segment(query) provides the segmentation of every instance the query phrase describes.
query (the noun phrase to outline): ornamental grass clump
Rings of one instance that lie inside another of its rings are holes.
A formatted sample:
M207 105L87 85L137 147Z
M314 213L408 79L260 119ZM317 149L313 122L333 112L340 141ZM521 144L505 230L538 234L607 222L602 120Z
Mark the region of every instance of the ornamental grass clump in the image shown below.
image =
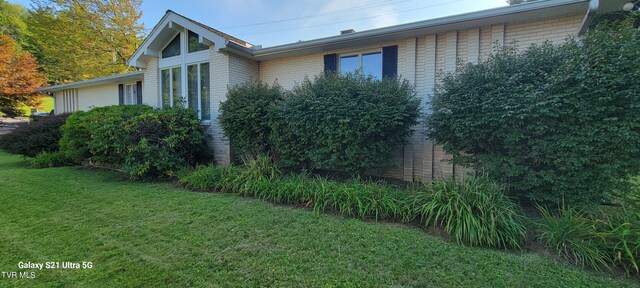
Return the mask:
M495 182L485 177L468 177L458 183L453 180L440 181L417 186L412 195L415 212L422 223L427 226L432 225L442 227L447 234L457 242L473 246L481 246L501 248L521 248L527 233L523 222L524 218L518 206L505 195L501 186Z
M552 249L560 256L577 265L583 266L589 266L598 269L601 267L610 267L610 264L605 253L601 248L601 240L596 235L596 228L593 221L586 212L571 208L562 207L556 211L551 210L545 207L538 207L541 218L537 224L538 235L536 239L546 247Z

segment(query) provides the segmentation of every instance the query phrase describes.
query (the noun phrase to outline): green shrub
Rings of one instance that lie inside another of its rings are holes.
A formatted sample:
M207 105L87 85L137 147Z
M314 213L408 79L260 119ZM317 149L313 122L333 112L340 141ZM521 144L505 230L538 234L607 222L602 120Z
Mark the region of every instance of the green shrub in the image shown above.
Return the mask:
M473 166L493 178L507 183L508 192L524 200L556 205L564 201L567 205L594 204L609 197L609 192L640 172L640 92L640 48L640 37L631 20L616 24L601 25L587 33L581 44L571 41L561 46L546 44L533 46L520 53L508 48L482 63L461 68L457 74L445 76L431 101L433 112L427 119L429 129L428 136L444 146L445 151L453 155L454 163Z
M269 141L269 137L271 133L272 122L274 118L275 108L283 99L283 92L281 87L277 83L271 86L258 81L254 81L229 89L227 96L227 100L220 105L220 111L219 122L224 131L225 135L229 138L232 144L234 155L242 157L248 156L248 157L272 153L272 148Z
M594 221L584 212L569 208L562 208L557 211L557 215L552 214L550 210L544 207L539 207L539 211L542 217L537 224L538 234L537 238L545 247L550 248L556 251L558 255L567 259L571 262L578 265L584 266L586 265L597 269L610 266L605 251L602 250L600 240L596 235L596 229L594 225Z
M171 177L186 166L209 162L211 158L211 154L205 142L204 134L196 115L193 111L178 108L166 109L157 109L144 105L127 105L95 108L87 112L77 112L70 116L63 129L64 133L60 143L62 151L66 157L71 158L71 164L89 160L94 163L113 165L121 168L133 178L146 178Z
M419 101L414 95L412 87L408 82L395 79L376 80L358 73L344 76L332 74L318 76L312 81L307 79L297 86L278 109L270 139L280 157L281 163L287 166L306 166L353 172L361 172L366 169L387 165L390 152L404 144L408 136L412 133L411 126L415 125L419 112Z
M43 152L39 154L34 158L30 159L30 163L32 167L37 168L44 168L57 167L78 165L79 164L73 156L64 151L57 151L53 152Z
M205 139L204 134L196 115L193 111L180 108L166 108L154 110L135 116L124 123L124 128L117 125L112 126L111 129L122 129L122 131L107 131L107 135L121 135L119 139L113 139L114 144L110 144L118 152L123 151L124 160L122 164L124 171L134 178L148 178L171 177L184 167L209 162L207 158L198 158L198 156L207 155L203 152L209 150L204 143ZM111 139L107 137L103 140Z
M518 206L506 197L501 186L485 177L478 177L474 178L466 178L457 184L454 180L441 181L418 186L413 196L414 207L422 222L426 225L433 225L440 226L457 242L475 246L500 247L506 248L511 247L520 248L526 236L526 230L523 222L524 218Z
M91 109L88 113L90 115L86 126L90 133L90 139L87 143L90 154L89 158L92 162L104 164L122 164L129 153L130 146L136 143L136 139L132 139L132 135L138 132L125 129L138 117L150 113L155 113L152 107L145 105L124 105L122 106L110 106Z
M61 128L69 115L67 114L53 115L44 117L40 117L36 120L30 122L19 126L8 134L0 136L0 149L4 150L10 153L18 154L29 157L34 157L42 152L53 152L59 150L58 143L62 135Z
M106 163L121 163L123 158L122 153L125 148L118 146L122 138L122 125L129 119L146 112L154 110L152 107L145 105L126 105L122 106L107 106L94 108L86 112L80 111L73 113L62 128L63 134L60 140L60 149L72 157L77 162L85 161L92 157L96 160Z

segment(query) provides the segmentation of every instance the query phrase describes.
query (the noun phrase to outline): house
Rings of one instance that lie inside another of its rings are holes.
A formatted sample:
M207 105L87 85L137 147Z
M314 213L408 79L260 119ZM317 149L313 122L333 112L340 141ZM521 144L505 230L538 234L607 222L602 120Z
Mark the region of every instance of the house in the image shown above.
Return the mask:
M336 36L264 48L249 43L168 10L127 63L141 71L44 88L41 90L53 94L56 100L55 112L60 113L89 109L95 106L142 103L157 107L180 105L185 104L195 109L206 128L217 163L230 163L231 148L216 120L220 103L225 100L228 87L256 79L269 83L276 81L286 89L291 89L296 83L325 71L349 72L360 68L378 77L397 75L413 83L420 98L425 99L423 111L428 111L426 100L432 92L441 72L453 72L459 63L483 61L497 46L515 43L520 49L547 40L558 43L569 37L581 37L596 13L620 10L625 1L615 0L602 1L594 0L543 0L498 8L360 32L346 31ZM460 173L461 169L445 161L448 157L442 149L416 131L406 146L396 152L397 167L386 172L386 176L412 181L446 177Z

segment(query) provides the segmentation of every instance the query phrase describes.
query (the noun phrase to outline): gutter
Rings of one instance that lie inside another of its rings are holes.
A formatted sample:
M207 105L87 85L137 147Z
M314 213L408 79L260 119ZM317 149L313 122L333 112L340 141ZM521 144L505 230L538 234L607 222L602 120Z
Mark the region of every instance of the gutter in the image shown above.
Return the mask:
M583 23L585 31L589 24L599 5L598 0L549 0L547 1L536 1L526 4L501 7L485 10L449 16L427 20L358 32L352 33L345 35L339 35L289 44L280 45L267 48L249 48L231 44L226 47L220 49L220 50L239 55L256 60L267 58L278 58L278 55L299 52L307 50L322 50L325 45L335 44L335 45L352 43L360 41L393 35L405 34L425 29L432 29L454 24L477 21L497 17L503 17L513 15L520 13L549 9L589 2L589 12L583 22L588 20L589 23Z
M68 83L50 86L36 89L36 91L40 92L49 93L55 92L61 90L73 88L80 88L94 84L103 83L115 83L124 79L131 78L137 78L143 76L144 71L134 71L129 73L113 75L98 78L94 78L86 80Z
M580 32L579 30L578 37L581 38L588 30L588 29L592 22L594 17L596 14L599 8L599 0L590 0L589 3L589 7L586 14L585 15L582 22Z

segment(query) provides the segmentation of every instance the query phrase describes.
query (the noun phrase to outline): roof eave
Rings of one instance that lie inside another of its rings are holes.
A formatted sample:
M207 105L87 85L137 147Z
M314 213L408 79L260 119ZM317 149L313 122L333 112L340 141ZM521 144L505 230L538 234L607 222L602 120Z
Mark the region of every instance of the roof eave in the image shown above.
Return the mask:
M588 0L563 0L559 1L538 1L525 4L508 6L428 20L358 32L345 35L341 35L260 49L254 51L253 58L261 61L279 58L339 49L350 46L359 45L367 45L367 43L388 42L415 36L444 32L462 27L473 27L497 24L509 18L516 21L518 15L528 15L542 19L546 17L539 11L544 10L550 15L545 18L553 17L560 13L570 11L575 14L583 13L587 10L583 7Z
M114 75L86 80L63 84L40 88L36 89L37 91L46 93L50 93L68 89L80 88L92 86L131 81L143 80L143 71L130 72L130 73Z

